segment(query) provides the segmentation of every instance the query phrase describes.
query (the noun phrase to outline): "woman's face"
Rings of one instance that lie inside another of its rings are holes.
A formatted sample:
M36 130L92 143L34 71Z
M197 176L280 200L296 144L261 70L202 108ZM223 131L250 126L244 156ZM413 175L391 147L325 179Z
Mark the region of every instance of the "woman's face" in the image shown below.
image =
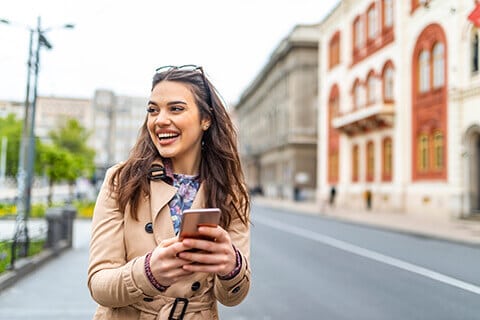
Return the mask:
M201 154L201 142L203 133L211 123L208 119L200 119L200 113L191 90L188 86L180 82L166 81L161 81L154 88L151 93L150 99L147 109L148 113L147 127L151 138L157 149L162 157L171 159L175 172L186 174L198 174Z

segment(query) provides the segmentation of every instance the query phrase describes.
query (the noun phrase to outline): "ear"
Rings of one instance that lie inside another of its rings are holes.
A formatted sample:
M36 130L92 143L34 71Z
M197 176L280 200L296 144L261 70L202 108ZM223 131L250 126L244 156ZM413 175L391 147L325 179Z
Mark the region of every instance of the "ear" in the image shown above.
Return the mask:
M209 128L211 124L211 120L209 118L205 118L201 120L201 126L203 131L209 130L207 129Z

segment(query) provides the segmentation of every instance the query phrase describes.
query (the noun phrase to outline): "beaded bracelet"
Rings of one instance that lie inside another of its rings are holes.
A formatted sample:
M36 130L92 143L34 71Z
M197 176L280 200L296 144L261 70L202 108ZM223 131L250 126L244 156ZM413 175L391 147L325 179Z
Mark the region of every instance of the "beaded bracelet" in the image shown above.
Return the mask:
M238 249L234 246L233 246L236 256L236 265L234 269L229 273L226 275L222 276L218 275L218 278L221 280L228 280L232 279L236 276L237 276L241 269L242 265L242 260L241 255Z
M152 253L153 252L149 252L146 256L144 264L145 274L146 272L147 277L150 282L155 288L161 292L162 292L166 291L169 286L164 286L159 283L155 278L151 270L150 264L150 260Z

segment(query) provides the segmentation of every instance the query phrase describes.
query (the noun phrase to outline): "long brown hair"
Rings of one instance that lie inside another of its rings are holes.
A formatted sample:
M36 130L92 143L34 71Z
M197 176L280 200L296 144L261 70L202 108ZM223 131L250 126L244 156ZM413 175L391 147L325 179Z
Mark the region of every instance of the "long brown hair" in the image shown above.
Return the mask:
M206 207L219 207L222 213L221 226L227 229L232 220L237 217L245 224L249 223L250 202L238 153L236 131L223 103L215 88L204 74L202 69L185 70L181 68L170 68L169 70L155 74L152 83L152 90L161 81L175 81L180 82L188 86L192 92L199 110L201 119L207 118L211 120L211 124L208 130L203 133L200 169L200 180L205 191ZM124 211L129 205L131 216L137 220L137 210L142 196L149 195L149 188L148 171L154 161L160 158L158 151L150 137L147 126L147 116L140 130L138 138L126 162L122 163L109 182L116 196L120 210Z

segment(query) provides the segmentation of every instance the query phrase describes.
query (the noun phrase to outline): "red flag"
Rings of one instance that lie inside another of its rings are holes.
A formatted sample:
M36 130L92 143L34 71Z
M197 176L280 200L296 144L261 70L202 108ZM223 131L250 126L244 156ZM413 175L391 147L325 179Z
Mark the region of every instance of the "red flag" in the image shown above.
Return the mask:
M480 27L480 4L477 4L474 10L469 14L468 19L469 20L477 27Z

